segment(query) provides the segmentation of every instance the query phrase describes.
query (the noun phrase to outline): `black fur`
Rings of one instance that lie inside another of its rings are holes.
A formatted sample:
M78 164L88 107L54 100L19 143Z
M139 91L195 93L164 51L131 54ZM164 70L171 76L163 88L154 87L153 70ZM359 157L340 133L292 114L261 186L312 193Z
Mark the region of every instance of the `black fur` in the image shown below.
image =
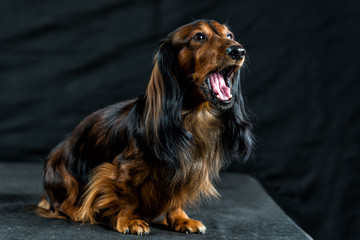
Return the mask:
M153 136L158 136L159 139L148 139L147 145L156 160L158 160L163 163L168 163L173 168L177 168L179 164L179 153L183 151L189 150L191 143L191 134L183 127L181 119L181 112L183 104L183 92L180 86L180 82L182 79L178 66L177 57L180 47L172 45L171 41L166 39L161 43L156 60L163 80L164 88L162 94L162 103L160 111L160 116L157 122L153 123L158 127L146 130L149 131L155 131L150 134Z
M239 69L233 76L233 82L232 93L234 102L232 107L224 111L223 117L223 121L226 125L226 129L225 134L223 137L224 149L225 149L224 154L228 156L225 158L229 160L231 159L238 158L241 154L245 160L249 159L254 145L254 138L252 134L252 125L249 120L241 86L240 71Z

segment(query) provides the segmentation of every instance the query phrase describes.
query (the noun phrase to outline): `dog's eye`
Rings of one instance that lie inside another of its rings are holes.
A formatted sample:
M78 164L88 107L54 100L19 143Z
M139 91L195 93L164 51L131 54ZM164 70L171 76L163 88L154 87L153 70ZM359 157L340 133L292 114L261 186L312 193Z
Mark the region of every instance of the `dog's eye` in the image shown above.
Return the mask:
M202 41L206 40L206 35L203 33L199 32L195 34L192 39L194 39L196 41Z
M226 36L227 38L232 40L233 38L234 40L234 35L232 33L228 33Z

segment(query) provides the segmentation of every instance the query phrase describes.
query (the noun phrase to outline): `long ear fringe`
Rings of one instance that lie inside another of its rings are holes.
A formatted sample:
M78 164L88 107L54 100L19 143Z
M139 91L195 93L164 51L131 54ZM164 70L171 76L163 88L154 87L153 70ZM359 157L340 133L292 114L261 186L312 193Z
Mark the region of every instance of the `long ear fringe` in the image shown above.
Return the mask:
M155 159L163 163L168 163L172 167L178 167L179 154L190 147L191 134L182 127L181 117L181 113L183 98L183 94L176 79L179 75L177 71L177 49L169 42L165 40L160 46L159 50L155 57L155 63L151 78L147 88L146 97L146 111L145 120L147 144L148 149Z
M226 156L227 159L231 159L235 157L230 154L243 155L245 161L249 159L252 151L254 147L254 138L252 132L252 126L250 122L248 117L247 110L242 92L240 78L240 69L235 74L235 80L233 88L234 90L233 97L235 98L234 106L226 113L228 113L226 117L227 121L227 130L229 131L229 135L226 135L224 140L226 146L234 146L234 149L228 149L223 152L229 156Z

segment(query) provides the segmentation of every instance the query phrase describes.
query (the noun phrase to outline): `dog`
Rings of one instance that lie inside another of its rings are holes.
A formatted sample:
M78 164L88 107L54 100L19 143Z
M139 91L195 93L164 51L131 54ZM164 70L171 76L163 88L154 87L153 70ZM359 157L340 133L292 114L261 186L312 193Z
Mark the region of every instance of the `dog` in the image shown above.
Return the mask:
M149 224L155 222L175 231L191 233L205 233L206 227L199 221L190 219L184 210L188 206L195 205L203 198L218 197L219 195L213 184L219 177L219 170L234 158L249 157L253 147L252 126L248 119L240 82L240 70L244 64L246 52L242 46L234 40L234 35L228 27L212 20L198 20L183 26L170 33L161 43L154 59L154 66L145 94L135 99L118 103L95 112L84 119L67 138L51 151L45 163L43 180L45 193L37 208L37 213L41 216L51 218L66 218L78 222L106 225L119 232L142 235L150 232Z

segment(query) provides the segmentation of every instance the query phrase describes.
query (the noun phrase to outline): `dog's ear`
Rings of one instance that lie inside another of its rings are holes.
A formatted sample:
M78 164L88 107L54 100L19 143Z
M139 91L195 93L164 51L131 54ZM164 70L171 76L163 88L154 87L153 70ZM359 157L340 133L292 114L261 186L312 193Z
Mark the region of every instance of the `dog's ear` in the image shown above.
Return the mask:
M223 140L225 151L226 157L228 160L232 159L238 155L243 155L245 161L251 156L252 150L254 146L254 138L252 132L252 126L248 118L247 110L244 99L242 91L240 77L240 69L234 73L234 84L232 90L232 94L234 99L234 103L233 107L228 110L225 115L224 119L226 123L227 130Z
M148 149L154 154L154 157L164 163L169 163L173 167L178 166L179 157L179 153L189 148L191 139L191 134L182 127L181 112L183 101L183 93L179 85L179 80L178 62L177 58L179 50L168 38L162 42L154 59L154 66L151 77L146 93L146 107L145 126L146 128Z

